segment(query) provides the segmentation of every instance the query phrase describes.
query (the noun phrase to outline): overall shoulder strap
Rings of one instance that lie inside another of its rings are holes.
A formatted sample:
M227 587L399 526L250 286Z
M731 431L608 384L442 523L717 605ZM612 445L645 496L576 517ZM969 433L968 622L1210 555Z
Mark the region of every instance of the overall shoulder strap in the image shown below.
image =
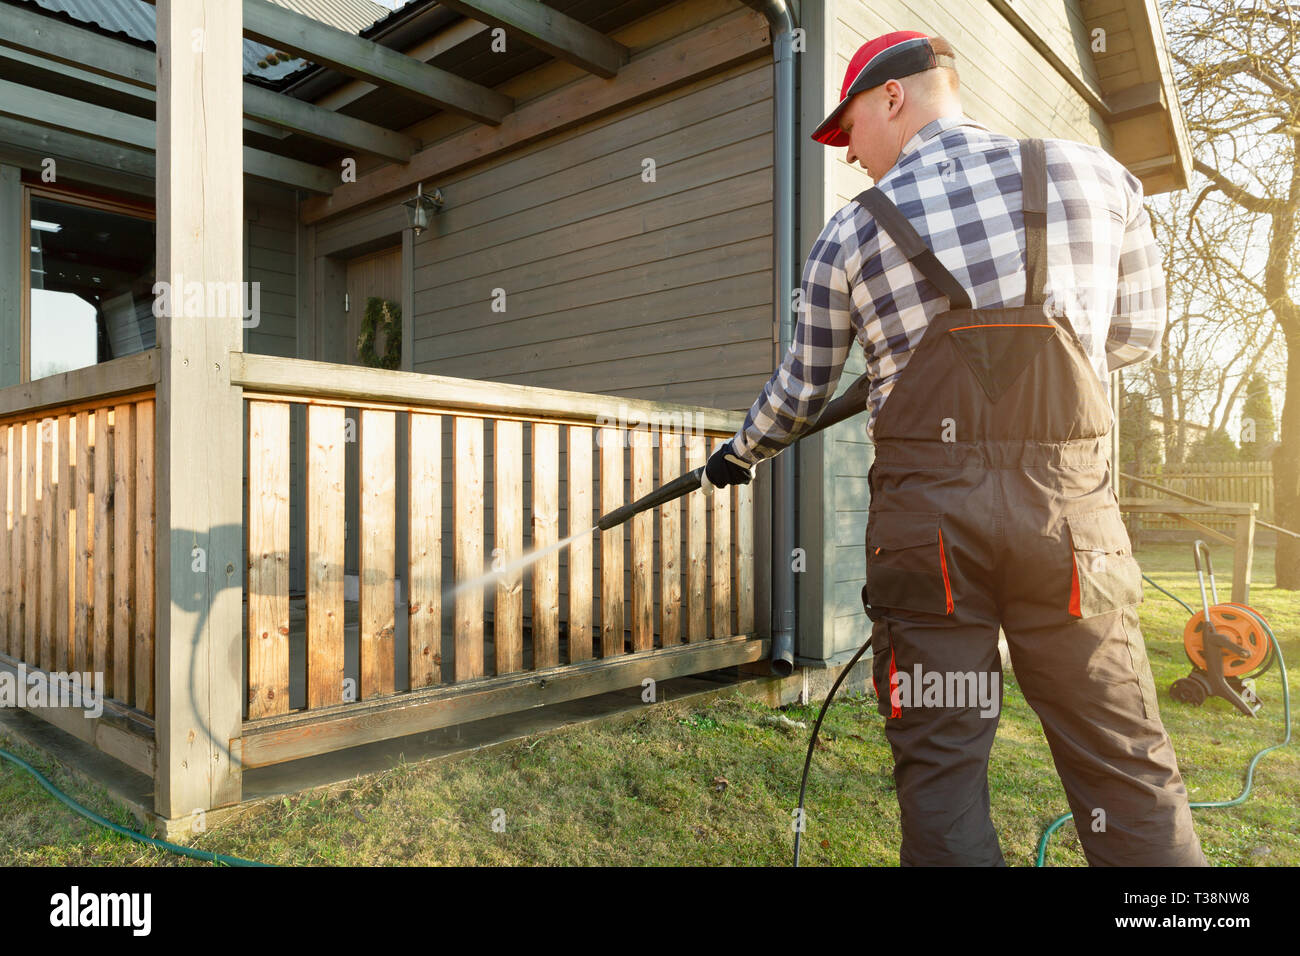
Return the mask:
M878 225L888 233L908 260L949 299L951 309L970 309L970 299L965 289L938 259L896 205L876 187L872 187L855 197L855 201L867 208L875 218Z
M1022 178L1023 210L1026 240L1026 305L1035 305L1045 303L1047 244L1046 238L1047 178L1044 143L1040 139L1020 140L1020 152L1022 164Z

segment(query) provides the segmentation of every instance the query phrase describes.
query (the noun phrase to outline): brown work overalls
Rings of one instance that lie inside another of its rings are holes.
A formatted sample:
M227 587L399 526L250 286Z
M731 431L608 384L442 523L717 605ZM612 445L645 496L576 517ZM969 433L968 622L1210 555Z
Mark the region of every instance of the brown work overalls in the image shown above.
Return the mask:
M915 266L950 300L951 310L935 316L879 413L875 424L863 603L872 619L873 679L894 759L904 865L1005 865L989 811L987 768L1001 703L1000 625L1005 632L1017 681L1041 722L1090 865L1206 865L1170 741L1159 718L1156 692L1134 606L1142 600L1141 575L1112 489L1107 444L1113 416L1101 384L1067 319L1045 310L1047 177L1042 141L1021 142L1026 240L1027 295L1024 307L972 310L966 293L888 198L874 187L857 197ZM1044 822L1056 798L1043 792Z

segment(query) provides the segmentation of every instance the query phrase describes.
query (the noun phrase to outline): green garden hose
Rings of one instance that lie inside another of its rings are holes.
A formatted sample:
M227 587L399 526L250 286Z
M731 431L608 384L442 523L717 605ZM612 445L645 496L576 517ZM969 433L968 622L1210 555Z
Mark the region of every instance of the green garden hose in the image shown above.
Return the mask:
M1288 677L1279 642L1266 621L1256 613L1255 620L1262 626L1272 645L1280 669L1283 697L1285 734L1281 742L1259 750L1252 758L1245 772L1245 784L1241 793L1234 799L1223 801L1193 802L1189 804L1192 809L1226 808L1238 805L1246 800L1252 788L1254 769L1265 754L1287 745L1291 739L1291 710ZM1070 812L1059 817L1046 827L1040 839L1035 866L1041 867L1045 865L1045 858L1048 842L1052 833L1073 817ZM1143 574L1143 578L1155 588L1175 600L1191 613L1195 613L1190 606Z
M152 847L195 859L234 866L268 866L266 864L204 850L195 849L153 838L118 825L81 805L59 789L40 772L23 759L8 751L0 748L0 758L8 761L31 774L42 787L67 806L88 819L120 835Z

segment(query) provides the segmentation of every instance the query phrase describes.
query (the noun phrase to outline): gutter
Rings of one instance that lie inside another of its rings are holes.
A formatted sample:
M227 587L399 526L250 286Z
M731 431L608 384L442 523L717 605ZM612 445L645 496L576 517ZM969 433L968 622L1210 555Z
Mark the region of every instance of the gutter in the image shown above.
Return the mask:
M774 125L773 208L774 218L773 317L780 347L779 362L792 345L794 326L790 300L795 281L794 167L796 126L795 77L793 46L794 19L786 0L744 0L745 4L765 16L771 29L774 61ZM790 558L794 548L796 519L795 480L795 451L791 448L773 460L772 541L772 621L771 672L781 678L793 673L796 617L795 577Z

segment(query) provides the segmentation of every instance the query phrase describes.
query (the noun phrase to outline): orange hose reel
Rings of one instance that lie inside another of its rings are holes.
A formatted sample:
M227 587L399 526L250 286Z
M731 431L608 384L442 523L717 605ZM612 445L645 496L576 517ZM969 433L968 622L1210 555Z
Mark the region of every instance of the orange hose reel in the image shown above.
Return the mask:
M1209 609L1211 622L1216 631L1225 636L1245 653L1239 657L1225 650L1221 652L1224 677L1242 678L1262 673L1271 663L1272 645L1251 608L1230 602L1212 605ZM1208 670L1204 646L1205 610L1198 610L1187 622L1183 635L1184 649L1190 661L1200 670Z

